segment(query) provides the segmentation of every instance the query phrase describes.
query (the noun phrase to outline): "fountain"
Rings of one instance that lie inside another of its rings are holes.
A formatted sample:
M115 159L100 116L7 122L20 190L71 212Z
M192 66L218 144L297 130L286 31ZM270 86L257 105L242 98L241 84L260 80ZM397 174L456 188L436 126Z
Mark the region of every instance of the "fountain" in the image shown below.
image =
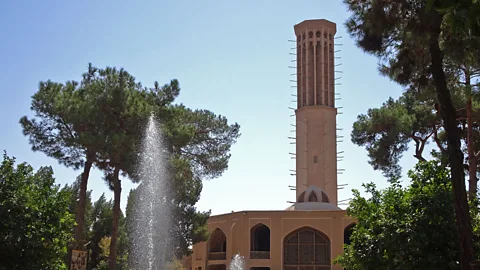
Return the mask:
M160 270L165 269L166 260L169 256L170 246L169 232L171 220L171 212L167 197L169 188L168 183L168 173L166 163L166 158L164 145L160 127L152 115L145 130L138 168L139 174L140 184L134 193L134 207L131 209L133 217L132 228L126 228L131 232L133 242L129 257L129 269L142 270Z
M236 254L232 259L232 260L229 266L229 270L244 270L245 268L245 262L244 257L239 255L240 254Z

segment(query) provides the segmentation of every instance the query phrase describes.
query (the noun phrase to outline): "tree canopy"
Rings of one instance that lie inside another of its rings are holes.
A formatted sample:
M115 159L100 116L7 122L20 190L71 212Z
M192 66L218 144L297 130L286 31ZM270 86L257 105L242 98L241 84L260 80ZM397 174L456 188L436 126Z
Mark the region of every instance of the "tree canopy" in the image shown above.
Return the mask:
M350 244L345 246L345 253L338 258L338 262L348 269L461 269L458 261L459 253L458 236L455 225L454 201L450 179L449 171L437 161L418 163L415 169L407 172L411 181L409 186L403 187L396 181L392 182L388 188L379 191L373 183L365 184L364 186L369 198L361 197L358 190L354 190L354 197L347 210L349 215L358 220L350 239ZM475 216L473 210L471 215Z
M353 128L351 136L354 143L363 146L367 149L370 160L370 164L376 169L380 169L388 178L399 178L401 170L398 163L403 154L408 148L410 143L414 142L415 148L414 157L421 161L425 160L423 151L429 139L433 137L438 138L438 117L433 111L433 101L429 99L422 101L412 94L407 92L397 100L390 98L382 107L368 110L367 114L358 115L357 121L353 124Z
M110 241L109 264L109 269L115 269L117 262L118 242L121 213L120 207L121 189L120 175L129 176L129 180L138 181L133 175L141 142L142 131L152 110L147 99L149 91L136 81L134 77L124 70L110 67L103 69L93 69L89 74L89 84L81 93L91 104L99 110L95 122L100 145L96 165L104 172L107 183L114 192L112 226Z
M369 109L366 114L359 115L353 126L351 137L353 143L366 148L370 159L369 163L376 169L382 171L387 178L398 178L402 170L398 164L400 159L410 146L414 147L413 157L420 161L428 159L425 147L429 143L434 145L432 154L433 158L444 160L444 165L449 165L446 154L447 148L445 134L442 121L436 108L436 97L430 92L426 91L422 92L407 90L397 99L389 98L381 107ZM462 91L458 91L452 95L458 111L457 123L460 129L461 138L464 146L462 150L467 154L467 123L465 105L465 96ZM479 127L477 123L480 118L480 100L477 94L473 98L472 114L474 121L472 128L473 133L473 149L480 149L480 138ZM464 162L464 167L468 169L469 164L467 158ZM478 162L475 166L476 171L480 170Z
M466 24L461 29L452 23L464 14L453 12L457 8L464 11L477 7L478 3L471 0L463 1L462 5L458 5L460 1L436 0L431 1L411 0L385 1L368 0L366 1L344 0L351 14L346 23L347 30L357 43L358 47L378 58L381 72L398 83L412 90L423 92L434 91L436 100L436 109L442 121L447 148L445 154L451 171L452 189L454 194L456 221L461 243L460 262L462 269L471 269L474 254L473 235L465 182L465 163L461 140L461 131L458 126L458 114L453 95L455 85L459 84L458 75L462 74L467 91L465 91L467 103L467 138L469 153L470 199L476 198L477 182L476 171L478 160L473 148L472 83L469 78L471 71L478 67L479 46L473 41L478 39L471 23L476 21L468 17L470 24ZM441 10L447 6L454 8L447 12ZM391 160L395 161L395 154ZM468 51L460 54L459 51Z
M109 67L101 69L89 64L87 72L83 73L81 82L71 81L60 83L50 81L40 82L38 92L32 96L32 105L33 117L23 117L20 121L24 134L28 137L34 151L42 151L48 156L55 158L62 164L76 169L83 168L78 180L73 186L67 188L79 202L70 207L75 210L77 224L75 232L75 245L81 248L89 240L98 247L99 236L89 229L95 221L87 187L90 171L93 165L104 172L104 179L114 194L111 230L108 234L109 240L109 268L114 269L116 260L121 216L120 205L121 177L137 182L143 181L138 171L138 163L144 131L150 116L154 115L161 124L165 140L157 143L164 144L169 157L170 193L176 213L175 224L179 225L174 237L180 244L174 252L179 256L188 252L188 245L205 237L204 226L209 213L198 212L194 206L199 199L203 180L219 177L227 169L230 156L230 149L240 135L238 124L229 124L225 117L203 109L191 110L184 105L173 103L180 93L178 80L173 80L163 86L156 82L152 88L145 87L124 69ZM107 237L106 233L101 233L102 237Z
M167 142L171 145L170 152L189 161L193 172L195 176L201 179L210 179L218 177L228 168L228 164L231 146L236 142L240 135L240 125L236 123L230 124L225 116L218 115L208 110L202 109L192 110L182 104L171 106L171 117L166 124L164 131L167 136Z
M53 172L50 167L41 167L36 173L30 165L23 163L15 166L15 159L4 154L0 169L0 240L0 269L50 269L54 270L63 269L68 269L62 260L67 253L67 247L71 240L71 231L74 225L74 220L69 211L70 193L64 190L60 190L59 186L54 184Z
M84 167L80 176L81 180L78 187L79 202L76 213L75 243L76 248L82 248L86 242L85 229L85 211L87 196L87 186L91 168L98 160L98 156L105 143L99 120L102 112L95 101L99 96L101 89L94 81L94 75L98 70L89 63L88 71L83 74L82 82L70 81L63 83L49 81L40 81L38 91L32 96L31 109L34 113L33 117L23 116L20 120L24 135L28 137L33 151L40 151L51 157L57 159L60 164L77 169Z

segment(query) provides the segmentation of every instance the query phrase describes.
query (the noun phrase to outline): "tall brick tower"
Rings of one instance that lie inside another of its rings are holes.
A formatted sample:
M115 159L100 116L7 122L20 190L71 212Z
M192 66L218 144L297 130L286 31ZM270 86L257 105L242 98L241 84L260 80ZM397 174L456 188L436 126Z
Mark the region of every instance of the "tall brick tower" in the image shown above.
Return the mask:
M337 157L336 134L336 119L337 111L335 107L334 76L334 36L336 32L336 24L326 20L306 20L294 26L296 38L297 73L297 107L295 111L296 119L296 194L298 203L307 202L322 202L337 205ZM308 192L313 189L317 192Z

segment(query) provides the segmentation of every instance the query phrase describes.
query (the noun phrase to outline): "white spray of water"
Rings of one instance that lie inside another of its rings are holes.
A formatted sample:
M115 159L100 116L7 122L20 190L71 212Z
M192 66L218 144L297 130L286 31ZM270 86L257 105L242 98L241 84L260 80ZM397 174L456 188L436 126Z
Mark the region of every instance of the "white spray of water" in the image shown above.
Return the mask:
M236 254L232 259L232 260L229 266L229 270L244 270L245 268L245 262L244 257L239 255L240 254Z
M134 218L133 227L131 231L133 243L133 253L129 257L131 269L146 270L163 270L165 265L165 260L168 255L169 239L169 231L171 224L171 213L169 204L167 202L168 188L168 173L166 164L167 159L160 125L155 120L152 115L146 128L138 167L141 183L135 192L133 214Z

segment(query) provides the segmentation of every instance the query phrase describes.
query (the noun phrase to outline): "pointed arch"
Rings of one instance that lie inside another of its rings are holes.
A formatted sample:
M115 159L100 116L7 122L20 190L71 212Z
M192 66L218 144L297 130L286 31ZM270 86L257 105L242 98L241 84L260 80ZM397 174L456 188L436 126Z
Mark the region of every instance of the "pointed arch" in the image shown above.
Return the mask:
M308 201L309 202L318 202L318 200L317 195L315 191L312 191L309 196Z
M259 223L251 228L250 233L251 240L250 255L250 259L270 259L270 228L263 223Z
M302 227L292 232L285 237L283 243L283 263L284 269L296 269L302 266L308 266L318 270L325 270L331 268L331 246L329 237L320 231L309 227Z
M304 202L305 198L304 199L305 195L305 191L301 193L297 199L297 202Z
M322 201L322 202L329 203L330 201L328 195L323 191L321 191L322 197L321 195Z
M209 259L212 260L225 260L226 258L226 251L227 241L225 233L220 229L216 228L212 233L209 239L208 244Z
M352 234L356 223L352 223L345 227L344 232L344 244L350 244L351 241L350 240Z

